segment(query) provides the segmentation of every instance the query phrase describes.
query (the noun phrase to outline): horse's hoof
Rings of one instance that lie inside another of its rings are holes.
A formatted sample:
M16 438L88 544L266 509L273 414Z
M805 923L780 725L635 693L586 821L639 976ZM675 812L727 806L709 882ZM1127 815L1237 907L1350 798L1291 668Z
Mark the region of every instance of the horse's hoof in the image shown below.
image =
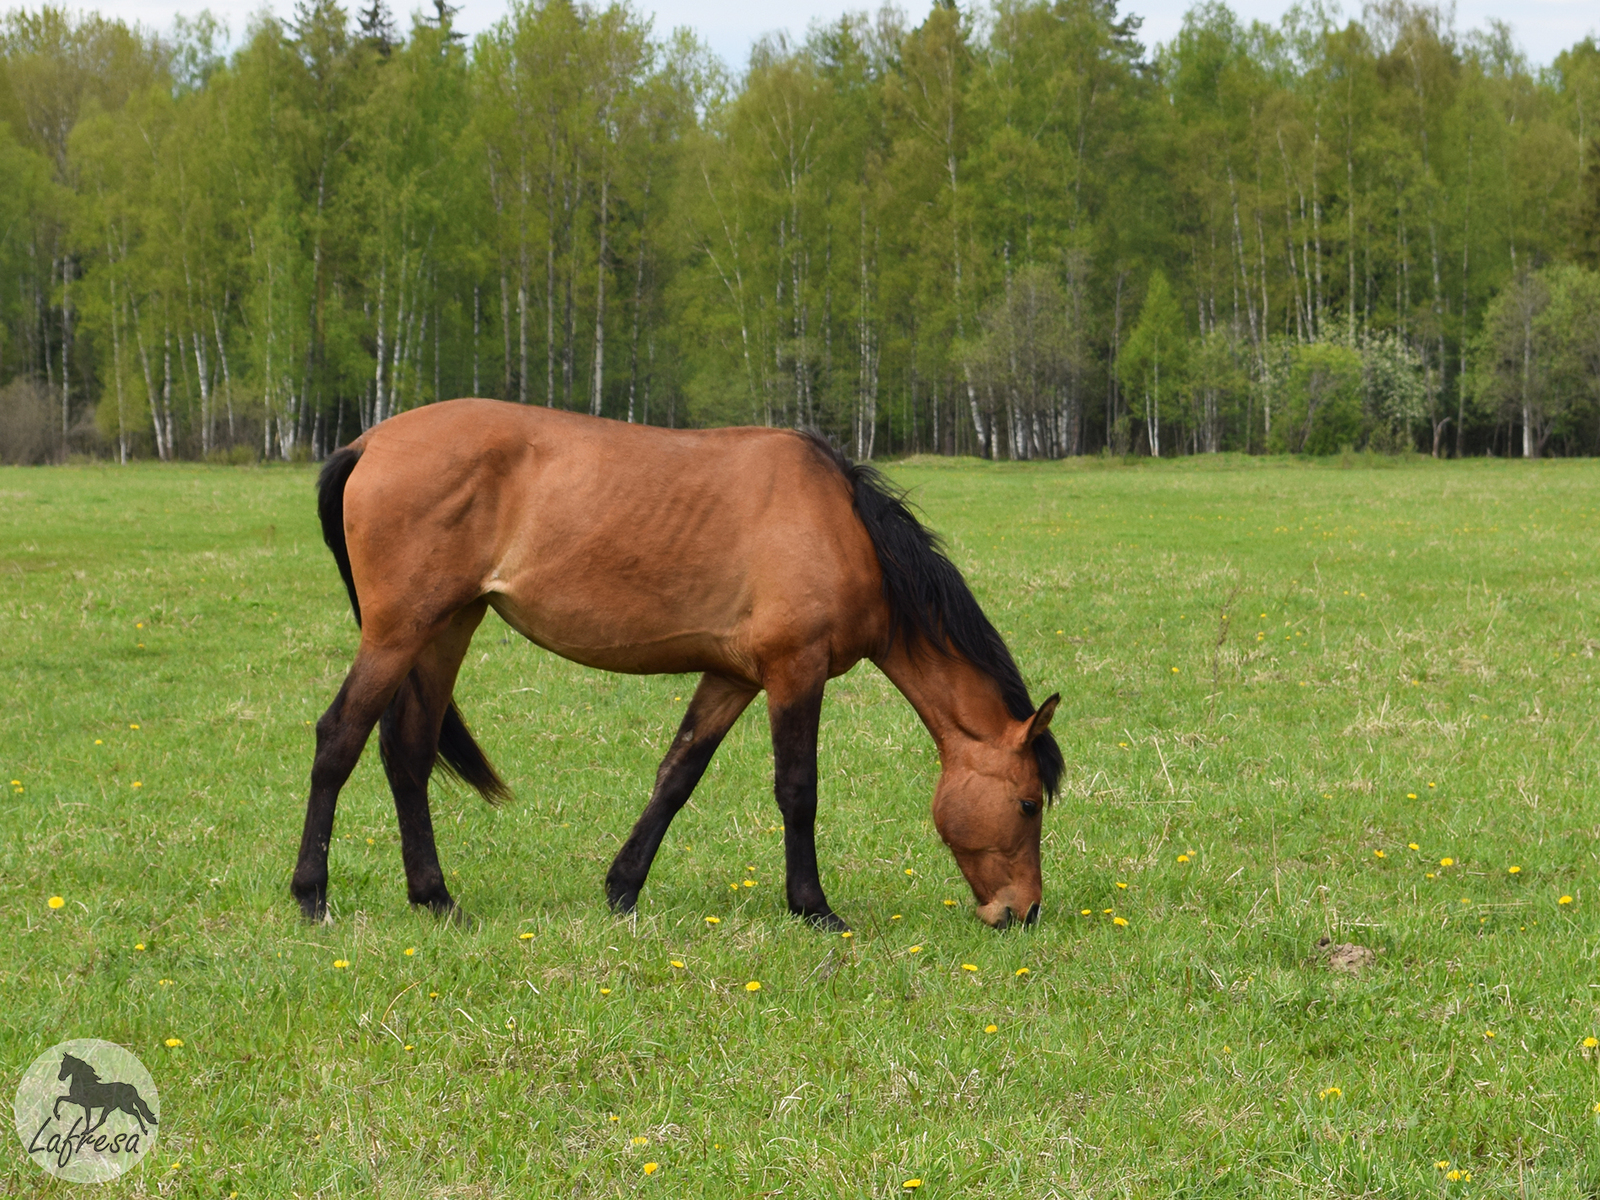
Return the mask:
M325 892L319 889L305 894L295 894L304 920L314 924L332 924L332 918L326 900Z
M608 891L608 905L613 913L620 916L627 916L633 914L636 910L639 893L637 889L625 889L614 892Z
M842 918L830 910L820 912L797 912L796 915L815 928L824 932L837 933L849 932L851 928Z
M475 926L475 920L459 906L453 898L446 893L442 898L438 897L422 899L413 899L412 903L415 908L426 908L436 919L463 929L469 929Z

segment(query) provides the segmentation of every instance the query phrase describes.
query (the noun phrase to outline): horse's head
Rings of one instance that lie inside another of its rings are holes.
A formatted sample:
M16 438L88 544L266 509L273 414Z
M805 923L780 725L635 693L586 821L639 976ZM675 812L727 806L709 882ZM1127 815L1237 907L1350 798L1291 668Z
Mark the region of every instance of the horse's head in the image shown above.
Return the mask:
M86 1080L97 1081L99 1076L88 1063L69 1054L64 1054L58 1076L58 1080L64 1081L76 1075L82 1075Z
M1053 792L1060 765L1059 751L1047 731L1060 697L1052 694L1029 719L1015 721L998 739L966 741L946 763L933 799L933 819L974 893L979 918L994 928L1004 929L1016 918L1030 925L1038 918L1042 893L1040 838L1046 789Z

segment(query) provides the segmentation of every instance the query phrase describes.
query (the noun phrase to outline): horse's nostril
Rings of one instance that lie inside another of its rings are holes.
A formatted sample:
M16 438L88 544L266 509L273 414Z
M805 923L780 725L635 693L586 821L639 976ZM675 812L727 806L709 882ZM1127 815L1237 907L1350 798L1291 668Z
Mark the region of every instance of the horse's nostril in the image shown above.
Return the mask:
M1024 925L1031 926L1036 924L1039 918L1041 910L1041 906L1039 902L1035 902L1029 909L1024 920Z
M1002 918L993 927L1002 931L1008 928L1014 922L1015 914L1009 905L1005 907Z

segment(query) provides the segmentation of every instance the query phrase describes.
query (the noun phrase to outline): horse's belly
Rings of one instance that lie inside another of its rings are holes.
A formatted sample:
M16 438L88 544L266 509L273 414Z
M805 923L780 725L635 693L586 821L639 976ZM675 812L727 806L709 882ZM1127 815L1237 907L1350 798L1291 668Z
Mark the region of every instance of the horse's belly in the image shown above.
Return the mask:
M671 612L648 611L648 605L636 603L618 605L614 599L602 606L564 603L559 599L525 599L506 592L490 592L490 603L505 621L530 641L563 657L597 669L630 674L668 674L712 671L739 676L751 675L753 669L732 646L731 630L707 629L704 621L671 620Z

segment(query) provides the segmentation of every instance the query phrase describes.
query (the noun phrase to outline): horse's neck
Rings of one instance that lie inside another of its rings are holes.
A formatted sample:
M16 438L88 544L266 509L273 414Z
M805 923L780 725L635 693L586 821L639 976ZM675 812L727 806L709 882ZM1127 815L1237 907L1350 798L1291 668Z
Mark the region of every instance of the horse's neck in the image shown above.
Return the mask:
M943 763L962 743L979 742L991 744L1001 738L1015 722L1006 709L995 681L959 656L939 654L920 642L908 646L906 638L897 636L889 654L876 663L909 701L933 737Z

